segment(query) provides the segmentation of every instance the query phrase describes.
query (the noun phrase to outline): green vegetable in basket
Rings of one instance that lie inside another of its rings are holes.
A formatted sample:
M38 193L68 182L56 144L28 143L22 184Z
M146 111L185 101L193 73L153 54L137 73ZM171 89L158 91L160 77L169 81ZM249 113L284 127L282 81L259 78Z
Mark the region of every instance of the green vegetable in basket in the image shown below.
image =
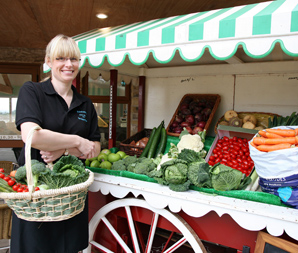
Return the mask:
M85 171L85 167L82 161L75 156L69 155L65 156L63 156L54 164L53 168L53 172L57 173L61 173L71 175L72 177L76 177L77 176L81 173L84 173Z
M38 186L39 184L39 182L40 174L45 172L49 170L44 163L40 162L37 160L33 159L32 161L31 159L31 166L33 178L33 183L34 187ZM15 178L19 183L23 183L27 184L26 165L24 165L17 169L15 176Z

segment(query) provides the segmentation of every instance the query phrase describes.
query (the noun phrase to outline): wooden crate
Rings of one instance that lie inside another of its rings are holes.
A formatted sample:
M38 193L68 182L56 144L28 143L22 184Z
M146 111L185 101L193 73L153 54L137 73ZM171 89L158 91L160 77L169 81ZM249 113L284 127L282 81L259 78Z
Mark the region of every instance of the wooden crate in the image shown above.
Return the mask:
M175 120L176 115L178 114L180 110L180 106L186 99L190 98L194 100L204 100L215 103L214 104L211 114L210 114L208 119L204 128L207 132L209 128L216 111L219 105L221 99L220 95L216 94L185 94L182 98L166 130L168 135L177 137L181 134L171 132L170 129L170 127Z
M143 130L139 132L132 136L120 143L119 148L120 150L125 152L128 155L135 155L138 157L141 155L144 149L144 148L135 145L129 144L133 141L135 141L136 142L145 137L147 137L149 138L152 131L152 129L143 129Z

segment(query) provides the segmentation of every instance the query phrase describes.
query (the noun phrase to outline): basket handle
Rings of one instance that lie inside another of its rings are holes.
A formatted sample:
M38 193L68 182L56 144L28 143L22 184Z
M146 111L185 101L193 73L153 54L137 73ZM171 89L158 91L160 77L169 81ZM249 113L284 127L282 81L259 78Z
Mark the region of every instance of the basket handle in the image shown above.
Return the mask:
M31 129L30 130L28 134L26 139L25 154L25 165L26 169L27 183L30 196L34 191L33 177L31 165L31 145L34 132L43 128L37 125Z

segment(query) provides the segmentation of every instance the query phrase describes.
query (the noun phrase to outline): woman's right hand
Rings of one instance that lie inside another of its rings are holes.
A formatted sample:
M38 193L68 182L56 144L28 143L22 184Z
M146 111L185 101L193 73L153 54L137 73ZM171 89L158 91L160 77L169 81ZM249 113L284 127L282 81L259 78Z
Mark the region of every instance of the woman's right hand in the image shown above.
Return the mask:
M78 149L81 153L80 157L84 157L86 159L90 159L96 156L96 154L95 143L92 141L86 140L88 139L81 138L81 140L79 146L77 147Z

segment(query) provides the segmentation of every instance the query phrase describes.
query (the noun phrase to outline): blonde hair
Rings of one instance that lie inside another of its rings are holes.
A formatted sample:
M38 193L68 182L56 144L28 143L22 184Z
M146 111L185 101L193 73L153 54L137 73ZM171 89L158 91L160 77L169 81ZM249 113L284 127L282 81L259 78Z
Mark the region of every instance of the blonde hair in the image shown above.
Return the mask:
M79 59L80 59L81 55L79 48L75 41L72 38L62 34L58 34L60 35L55 36L49 43L46 48L46 52L45 57L52 61L56 58L59 57L73 57Z

